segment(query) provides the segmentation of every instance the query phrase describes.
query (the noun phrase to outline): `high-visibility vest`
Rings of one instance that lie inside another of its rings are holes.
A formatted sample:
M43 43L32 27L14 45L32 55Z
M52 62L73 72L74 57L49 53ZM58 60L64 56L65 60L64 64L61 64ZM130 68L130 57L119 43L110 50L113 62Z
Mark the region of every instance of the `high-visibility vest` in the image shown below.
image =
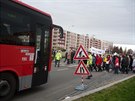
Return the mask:
M92 55L90 53L89 58L87 61L87 65L92 65Z
M103 62L106 62L107 60L107 58L105 56L103 59Z
M62 55L59 51L57 54L56 52L55 58L56 60L60 60L62 57Z

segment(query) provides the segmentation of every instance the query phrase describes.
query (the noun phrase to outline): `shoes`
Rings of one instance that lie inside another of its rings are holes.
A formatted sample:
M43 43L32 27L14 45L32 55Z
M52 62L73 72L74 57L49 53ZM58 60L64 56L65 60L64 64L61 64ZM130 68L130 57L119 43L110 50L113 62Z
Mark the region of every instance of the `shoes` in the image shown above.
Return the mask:
M85 79L90 79L90 77L88 77Z
M88 77L92 77L92 75L91 75Z

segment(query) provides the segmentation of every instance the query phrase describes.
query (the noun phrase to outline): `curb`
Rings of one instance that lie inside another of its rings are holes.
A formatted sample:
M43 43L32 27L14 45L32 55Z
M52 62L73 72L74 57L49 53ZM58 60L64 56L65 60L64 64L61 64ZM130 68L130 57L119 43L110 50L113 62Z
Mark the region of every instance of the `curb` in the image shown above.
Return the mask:
M70 101L75 100L82 97L86 96L90 94L92 94L99 91L107 88L119 83L129 79L133 77L135 77L135 74L134 74L130 76L120 80L114 82L104 86L98 88L93 90L89 91L86 92L72 97L68 97L67 99L61 100L64 101Z

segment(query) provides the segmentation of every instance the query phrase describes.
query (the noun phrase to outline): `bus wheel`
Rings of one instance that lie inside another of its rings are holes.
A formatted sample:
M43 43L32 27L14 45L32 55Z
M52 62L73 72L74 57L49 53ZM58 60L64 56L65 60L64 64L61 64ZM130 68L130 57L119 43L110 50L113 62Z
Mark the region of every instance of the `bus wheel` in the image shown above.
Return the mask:
M8 73L3 73L1 74L0 75L0 98L1 100L0 101L6 101L12 98L13 97L16 90L16 80L13 75L12 75Z

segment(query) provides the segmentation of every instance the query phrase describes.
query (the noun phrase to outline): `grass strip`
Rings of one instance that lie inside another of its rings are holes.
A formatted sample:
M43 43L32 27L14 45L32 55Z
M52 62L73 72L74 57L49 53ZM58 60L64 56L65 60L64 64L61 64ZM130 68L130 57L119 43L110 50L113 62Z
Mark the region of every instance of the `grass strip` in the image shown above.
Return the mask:
M73 101L135 101L135 77L132 78L127 80L113 86L108 88L95 93L89 95L78 99Z

